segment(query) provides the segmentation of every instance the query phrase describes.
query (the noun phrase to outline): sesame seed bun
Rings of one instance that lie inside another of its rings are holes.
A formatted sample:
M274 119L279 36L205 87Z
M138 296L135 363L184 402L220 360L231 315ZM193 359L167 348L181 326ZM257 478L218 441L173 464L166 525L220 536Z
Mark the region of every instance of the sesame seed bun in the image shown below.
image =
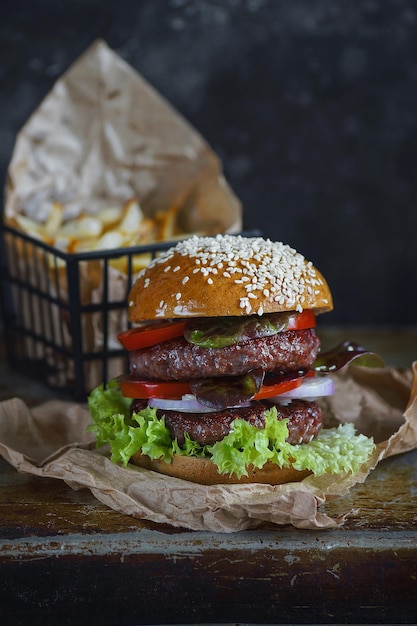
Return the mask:
M290 246L258 237L252 238L229 235L219 235L215 237L192 237L181 242L152 261L148 267L141 273L132 288L128 300L128 317L131 322L159 319L216 316L236 316L311 309L317 314L332 310L333 306L330 290L323 276L312 264Z
M275 485L301 481L301 480L312 473L308 471L298 471L293 468L281 468L271 462L267 462L260 470L249 465L248 475L237 479L236 475L219 474L216 466L210 459L195 458L184 456L174 456L171 463L160 460L153 460L137 451L132 457L130 461L135 465L166 475L204 485L227 484L240 484L257 483Z

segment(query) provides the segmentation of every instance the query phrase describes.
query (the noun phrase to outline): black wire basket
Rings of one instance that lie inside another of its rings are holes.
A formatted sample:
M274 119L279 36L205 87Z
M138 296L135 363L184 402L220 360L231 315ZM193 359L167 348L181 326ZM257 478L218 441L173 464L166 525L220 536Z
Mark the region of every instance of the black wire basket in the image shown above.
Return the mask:
M172 242L155 243L134 247L76 253L66 253L7 225L1 224L1 303L6 354L9 365L36 379L43 380L51 387L68 392L76 401L84 401L88 393L98 384L127 370L127 354L117 341L117 333L129 326L126 312L128 295L139 266L147 264L162 251L172 246ZM242 234L253 236L260 234L256 231Z

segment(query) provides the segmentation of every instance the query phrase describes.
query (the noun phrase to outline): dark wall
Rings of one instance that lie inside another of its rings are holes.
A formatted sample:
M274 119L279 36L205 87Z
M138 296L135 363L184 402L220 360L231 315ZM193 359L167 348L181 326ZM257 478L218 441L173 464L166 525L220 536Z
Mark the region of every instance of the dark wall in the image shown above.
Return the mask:
M334 295L336 310L327 317L330 323L416 324L417 300L417 3L409 0L187 0L18 0L6 3L0 23L0 173L3 179L17 132L60 74L99 36L149 80L207 139L223 162L226 176L243 203L245 228L260 228L264 235L290 243L314 261L328 279Z

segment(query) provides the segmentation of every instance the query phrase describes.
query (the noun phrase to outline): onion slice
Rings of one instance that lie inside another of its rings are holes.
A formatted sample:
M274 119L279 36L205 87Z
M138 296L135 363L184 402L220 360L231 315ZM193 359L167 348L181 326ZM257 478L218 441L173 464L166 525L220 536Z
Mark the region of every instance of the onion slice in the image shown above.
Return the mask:
M193 394L185 394L181 400L177 400L158 398L150 398L148 401L148 405L152 408L156 408L162 410L178 411L186 413L209 413L219 411L219 408L208 407L208 406L201 404ZM249 401L239 405L239 407L246 406L251 406Z
M274 401L298 399L313 400L319 397L328 396L332 395L334 392L334 382L330 377L324 376L317 376L313 377L309 377L304 379L300 386L269 399L269 400Z

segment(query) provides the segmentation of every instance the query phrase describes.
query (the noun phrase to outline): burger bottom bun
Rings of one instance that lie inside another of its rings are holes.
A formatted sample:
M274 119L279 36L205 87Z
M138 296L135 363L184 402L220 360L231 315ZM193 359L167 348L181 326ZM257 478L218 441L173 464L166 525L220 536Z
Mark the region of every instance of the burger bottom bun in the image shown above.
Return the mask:
M268 462L260 469L249 466L248 471L248 476L243 476L239 479L235 475L219 474L216 465L208 459L193 458L184 456L174 456L172 462L168 463L162 460L155 460L138 452L131 457L131 463L140 467L173 477L204 485L229 484L240 484L257 483L275 485L300 481L312 473L308 471L298 471L292 468L280 468L276 464Z

